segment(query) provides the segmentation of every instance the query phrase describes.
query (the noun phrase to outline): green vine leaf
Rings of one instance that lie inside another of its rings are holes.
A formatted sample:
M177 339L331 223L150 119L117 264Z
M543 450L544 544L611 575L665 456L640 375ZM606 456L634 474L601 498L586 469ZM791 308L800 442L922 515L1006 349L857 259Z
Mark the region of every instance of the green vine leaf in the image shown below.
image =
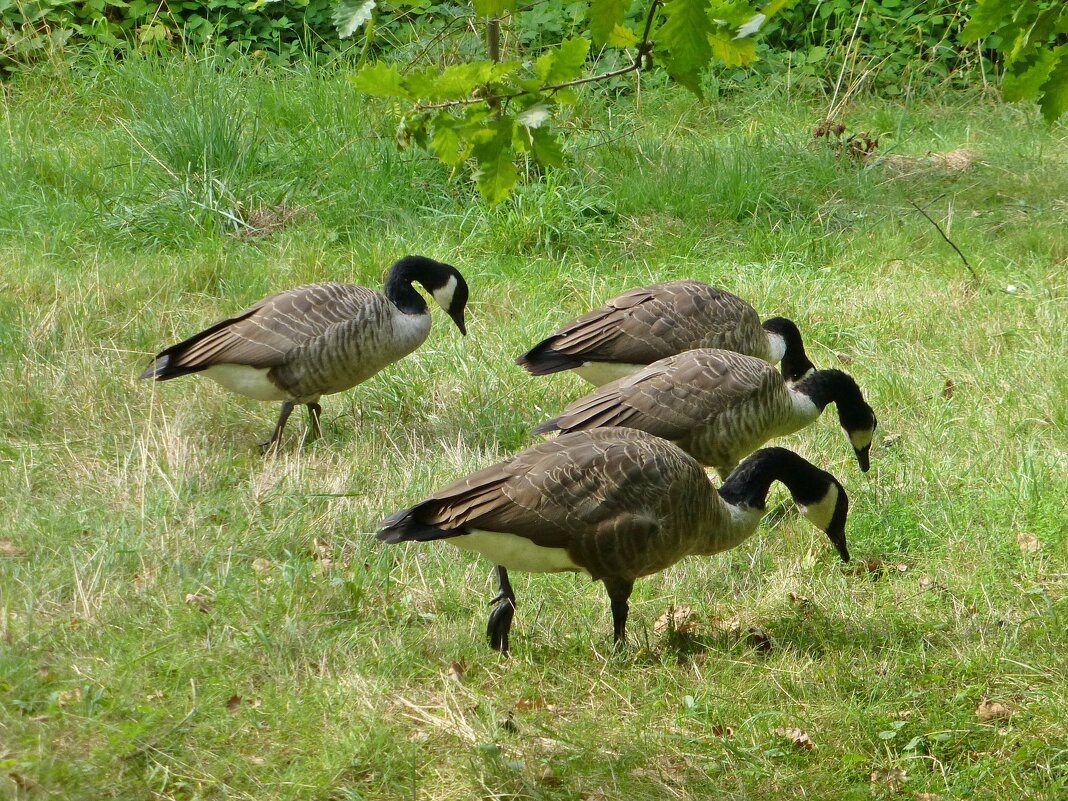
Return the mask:
M538 58L535 64L535 71L538 77L546 84L554 84L566 82L578 77L582 70L590 47L590 40L580 37L575 37L564 41L555 49Z
M390 65L383 62L377 62L359 70L353 80L353 84L357 90L370 95L384 97L397 97L411 100L415 99L404 85L403 80L396 66Z
M476 12L479 16L486 17L496 17L515 9L516 5L516 0L473 0L473 4Z
M636 34L624 25L625 14L631 3L626 0L590 0L589 14L590 26L590 32L593 42L598 45L603 45L607 44L618 47L630 47L637 43L638 39Z
M1059 45L1054 52L1058 55L1058 64L1051 72L1044 87L1040 105L1043 116L1047 122L1052 123L1068 112L1068 45Z
M338 0L332 17L340 39L348 38L363 25L370 20L376 5L376 0Z
M488 203L495 205L506 199L511 192L518 178L518 172L513 160L512 141L515 124L513 120L507 117L502 117L489 125L493 135L488 139L474 146L472 153L477 163L476 183L480 193Z

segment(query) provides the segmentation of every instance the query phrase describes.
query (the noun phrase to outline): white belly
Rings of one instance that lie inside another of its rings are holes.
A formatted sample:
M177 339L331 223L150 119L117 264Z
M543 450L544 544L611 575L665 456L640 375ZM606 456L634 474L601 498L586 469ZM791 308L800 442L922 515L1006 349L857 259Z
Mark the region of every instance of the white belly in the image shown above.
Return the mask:
M586 572L583 568L576 564L565 549L541 547L521 536L505 533L476 530L472 530L470 534L449 538L448 542L463 550L480 554L493 562L508 569L530 572Z
M631 375L645 368L648 365L604 362L587 362L571 370L588 382L597 386L601 386L612 381Z
M218 364L204 369L203 374L215 381L228 390L257 400L266 401L288 400L289 395L270 381L267 375L269 368L256 368L245 365L233 364Z

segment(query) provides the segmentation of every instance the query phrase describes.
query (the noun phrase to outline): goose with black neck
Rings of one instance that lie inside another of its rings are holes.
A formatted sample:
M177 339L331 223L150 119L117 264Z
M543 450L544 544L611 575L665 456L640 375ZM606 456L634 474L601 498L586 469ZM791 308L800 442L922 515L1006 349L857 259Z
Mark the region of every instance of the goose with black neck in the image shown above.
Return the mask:
M703 464L715 468L724 479L742 459L772 438L790 434L814 422L830 402L836 405L841 424L853 448L862 471L868 471L871 444L877 420L854 379L838 369L814 370L797 383L790 384L764 360L729 351L716 349L696 349L655 362L635 374L603 386L570 404L560 415L536 427L533 433L566 432L606 427L627 427L642 430L674 442Z
M633 429L612 428L566 434L531 447L505 461L462 478L411 507L391 515L382 522L377 538L385 543L447 541L459 549L483 555L495 564L499 587L486 628L491 648L507 652L516 599L507 571L582 572L603 583L610 598L615 643L623 642L633 584L639 578L661 571L688 555L710 555L736 546L754 533L763 515L769 487L775 480L785 484L804 515L828 536L843 561L849 560L845 529L849 501L842 485L831 475L784 448L759 450L736 469L717 492L697 461L666 440Z
M160 352L140 378L161 381L201 372L230 391L258 400L283 402L271 439L261 445L266 450L277 444L295 405L307 405L313 437L320 435L320 397L350 389L419 347L428 337L432 321L427 302L413 286L419 282L466 335L464 312L470 290L456 267L422 256L408 255L393 263L386 280L384 293L362 286L332 282L307 285L272 295L236 315L224 319L189 338Z

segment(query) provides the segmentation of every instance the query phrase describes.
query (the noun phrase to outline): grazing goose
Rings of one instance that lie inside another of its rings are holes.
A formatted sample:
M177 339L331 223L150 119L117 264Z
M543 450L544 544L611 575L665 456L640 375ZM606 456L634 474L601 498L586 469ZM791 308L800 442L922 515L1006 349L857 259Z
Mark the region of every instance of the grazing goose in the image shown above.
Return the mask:
M784 448L767 448L748 458L716 492L699 464L672 443L637 430L600 429L569 434L534 445L504 462L464 477L421 502L383 520L377 539L389 543L446 539L458 548L483 555L495 563L500 587L486 628L491 647L507 652L516 599L507 575L509 569L537 572L583 572L604 583L611 601L615 642L623 641L630 593L637 578L659 572L686 556L712 554L736 546L754 532L762 516L769 487L776 479L785 484L807 518L828 535L844 562L849 560L845 531L848 502L844 489L834 477Z
M628 291L566 324L515 361L535 376L571 369L587 381L597 386L634 373L654 361L695 348L721 348L750 355L773 364L781 361L782 375L789 381L797 381L812 369L796 324L783 317L770 318L762 324L755 310L737 296L694 280L678 280Z
M838 369L814 370L796 384L788 384L767 362L735 352L715 349L696 349L655 362L635 374L604 385L569 405L559 416L536 427L533 433L566 432L606 427L625 427L638 429L672 441L703 464L714 467L724 479L744 457L772 438L794 432L815 421L829 402L836 404L841 424L854 449L862 471L869 470L869 452L877 419L853 378Z
M384 294L366 287L330 282L307 285L270 296L238 314L218 322L199 333L160 352L140 377L162 381L200 371L232 392L262 401L282 401L282 409L272 436L262 447L266 450L278 442L292 409L299 403L307 406L314 436L319 436L320 396L348 390L419 347L428 336L432 321L425 299L413 288L413 282L421 283L465 335L464 310L468 297L468 284L453 266L412 254L394 262L386 279Z

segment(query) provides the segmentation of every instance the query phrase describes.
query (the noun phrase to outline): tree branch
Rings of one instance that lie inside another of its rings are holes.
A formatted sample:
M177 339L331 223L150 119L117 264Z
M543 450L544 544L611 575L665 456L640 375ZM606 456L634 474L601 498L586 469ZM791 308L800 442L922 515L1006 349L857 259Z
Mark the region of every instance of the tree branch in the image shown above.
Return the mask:
M649 8L641 41L637 44L637 51L631 64L617 69L560 83L544 85L533 91L550 93L580 85L604 80L637 71L641 69L643 59L651 52L653 44L649 39L656 10L661 6L662 0L652 0ZM493 106L512 99L534 93L531 91L520 91L511 93L466 98L433 104L416 104L414 108L417 112L450 108L484 103Z

